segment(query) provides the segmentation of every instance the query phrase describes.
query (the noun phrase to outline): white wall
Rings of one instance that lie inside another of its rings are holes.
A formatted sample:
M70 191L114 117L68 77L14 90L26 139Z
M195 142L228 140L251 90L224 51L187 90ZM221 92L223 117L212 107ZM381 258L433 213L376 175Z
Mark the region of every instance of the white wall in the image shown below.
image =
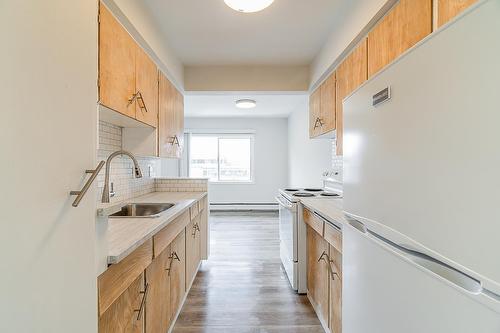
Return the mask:
M84 171L96 167L97 125L97 1L82 1L50 0L0 1L0 37L3 46L0 55L0 98L2 102L2 119L0 123L1 153L0 173L2 177L0 196L1 217L0 246L1 260L0 291L1 332L29 333L33 332L76 333L97 333L97 294L95 262L95 186L91 188L77 208L70 206L75 197L68 194L72 190L80 190L88 176Z
M288 130L286 118L186 118L185 123L185 129L220 129L235 130L239 129L250 130L255 130L254 157L254 164L255 170L254 172L255 184L218 184L214 183L210 184L210 201L216 203L270 203L275 202L274 198L278 189L286 186L288 181Z
M296 109L288 118L288 145L289 185L293 187L322 187L322 173L332 167L332 139L309 139L309 112L308 105L306 104Z

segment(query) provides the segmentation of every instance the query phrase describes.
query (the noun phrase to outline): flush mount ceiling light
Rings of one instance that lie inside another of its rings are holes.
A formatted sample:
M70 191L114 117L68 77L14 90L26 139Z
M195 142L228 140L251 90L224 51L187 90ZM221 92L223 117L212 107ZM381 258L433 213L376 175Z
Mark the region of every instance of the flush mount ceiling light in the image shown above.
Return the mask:
M235 102L237 108L248 109L256 107L256 101L251 99L240 99Z
M237 11L245 13L251 13L260 11L266 8L271 5L274 1L275 0L224 0L225 3L231 8Z

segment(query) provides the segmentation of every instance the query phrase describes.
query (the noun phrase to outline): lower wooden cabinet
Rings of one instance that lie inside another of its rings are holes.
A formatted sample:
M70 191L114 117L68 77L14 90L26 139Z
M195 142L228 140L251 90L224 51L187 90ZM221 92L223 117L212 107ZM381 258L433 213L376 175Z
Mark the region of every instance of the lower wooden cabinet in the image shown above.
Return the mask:
M186 254L185 256L186 238L185 231L182 231L174 240L171 244L170 256L173 258L170 270L170 304L171 314L170 318L173 322L175 318L184 298L186 291Z
M328 325L329 311L329 296L328 292L329 288L328 273L328 253L329 249L328 244L315 230L308 226L307 229L307 286L309 298L318 316L324 325Z
M142 333L144 325L144 306L143 299L146 295L145 292L144 273L142 273L99 318L99 333L115 333L119 332L126 333Z
M329 277L329 327L331 333L342 333L342 254L334 247L330 245L329 247L330 263L331 271Z
M332 333L342 333L342 262L341 241L336 237L332 237L332 234L341 233L338 230L325 232L324 237L308 224L307 227L307 289L308 297L315 310L317 315L325 329L328 329ZM325 228L327 229L331 227L325 221ZM304 211L304 217L309 212L306 208Z
M207 234L202 231L202 220L207 218L206 211L207 202L205 197L200 210L192 220L188 209L147 241L118 263L111 266L98 278L99 290L99 333L166 333L174 324L187 292L196 274L202 257L201 242L208 243Z
M201 260L201 230L200 223L201 221L199 213L190 223L186 228L186 279L187 287L189 287L195 277L199 264Z
M159 256L155 258L150 266L146 270L146 281L148 285L148 296L146 302L146 315L145 332L150 333L167 332L171 321L170 296L170 291L171 287L170 282L170 267L172 264L174 259L171 255L170 246L168 246Z

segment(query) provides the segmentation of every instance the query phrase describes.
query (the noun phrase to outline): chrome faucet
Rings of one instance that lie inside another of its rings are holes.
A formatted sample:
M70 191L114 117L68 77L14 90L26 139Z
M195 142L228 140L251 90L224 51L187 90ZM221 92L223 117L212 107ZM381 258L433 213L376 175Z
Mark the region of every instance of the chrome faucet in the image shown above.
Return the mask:
M105 176L105 180L104 185L102 196L102 203L109 203L110 201L109 181L110 175L109 176L110 170L110 164L113 158L119 155L125 155L129 156L132 160L134 164L134 174L135 178L142 178L142 173L137 160L131 153L123 150L121 150L113 153L109 156L106 162Z

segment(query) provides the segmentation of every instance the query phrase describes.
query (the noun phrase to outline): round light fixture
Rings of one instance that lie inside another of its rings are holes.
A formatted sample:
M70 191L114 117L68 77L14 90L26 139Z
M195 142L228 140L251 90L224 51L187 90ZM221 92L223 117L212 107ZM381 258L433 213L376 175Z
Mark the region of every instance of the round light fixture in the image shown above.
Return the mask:
M275 0L224 0L225 3L231 8L237 11L245 13L251 13L260 11L266 8L271 5L274 1Z
M256 107L256 101L251 99L240 99L235 102L237 108L248 109Z

